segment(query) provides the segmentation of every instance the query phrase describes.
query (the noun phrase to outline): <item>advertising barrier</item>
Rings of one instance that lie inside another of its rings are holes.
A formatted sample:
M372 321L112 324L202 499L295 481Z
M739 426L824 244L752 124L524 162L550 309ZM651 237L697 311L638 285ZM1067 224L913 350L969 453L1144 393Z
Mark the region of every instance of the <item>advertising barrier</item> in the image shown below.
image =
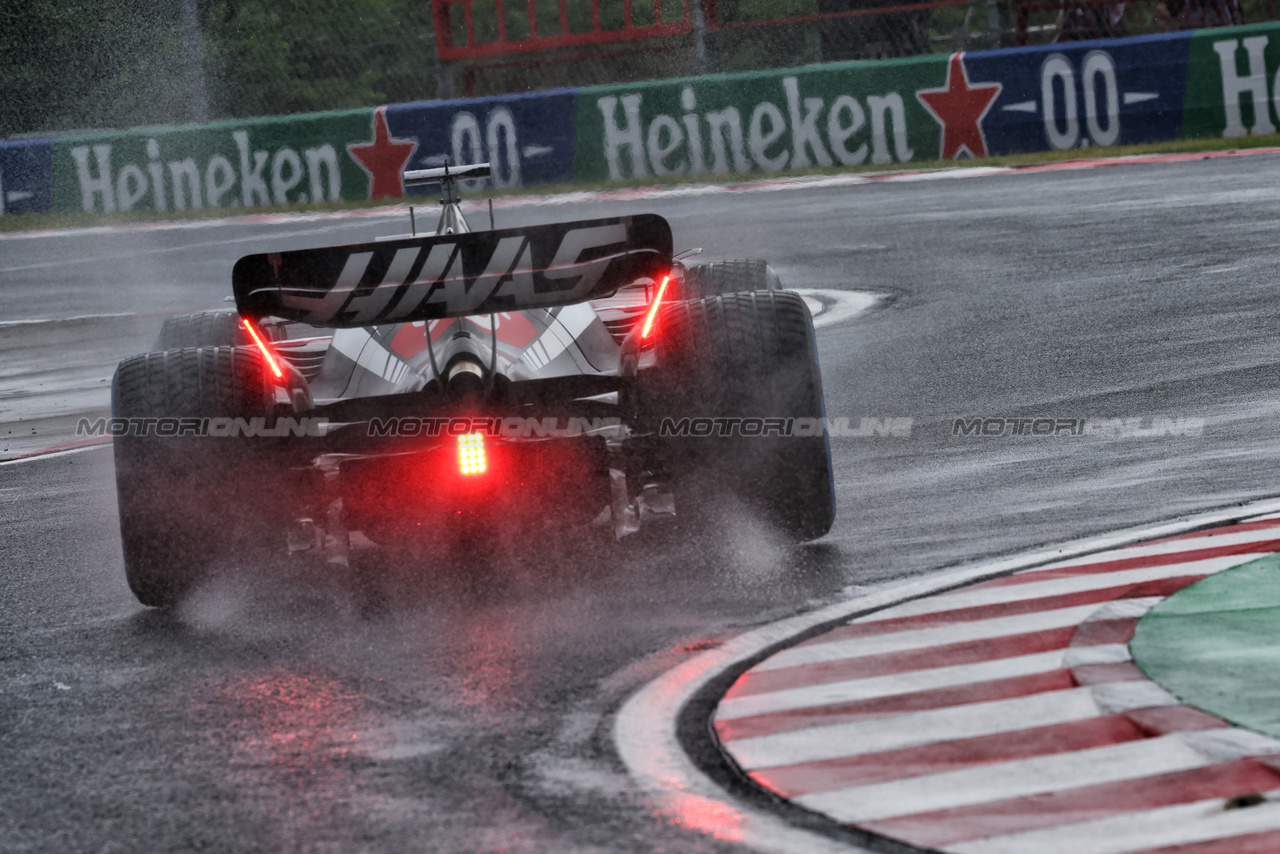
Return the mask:
M1182 136L1189 138L1234 138L1275 133L1280 126L1280 111L1275 100L1280 84L1276 76L1280 68L1280 23L1197 31L1192 39L1188 64Z
M469 192L576 180L590 183L651 177L778 173L815 168L897 163L1154 142L1185 138L1231 138L1274 133L1280 128L1280 22L1173 34L889 60L834 63L789 70L719 75L465 100L400 104L368 109L0 143L0 215L55 211L111 212L234 209L404 197L403 170L488 160L494 164L493 177L472 183Z
M467 184L477 188L492 186L503 188L545 183L563 183L573 180L576 112L578 101L575 90L561 90L497 98L398 105L386 107L387 121L394 136L414 142L418 146L407 168L429 168L443 166L446 156L450 163L490 162L493 166L492 177ZM414 192L428 194L426 188L414 188Z
M146 210L230 209L367 198L372 183L348 148L368 141L376 113L372 109L280 119L260 119L189 128L145 128L117 134L61 138L54 143L53 196L56 211L104 212Z
M50 139L32 140L0 143L0 215L42 212L51 210L53 185L52 170L54 140Z

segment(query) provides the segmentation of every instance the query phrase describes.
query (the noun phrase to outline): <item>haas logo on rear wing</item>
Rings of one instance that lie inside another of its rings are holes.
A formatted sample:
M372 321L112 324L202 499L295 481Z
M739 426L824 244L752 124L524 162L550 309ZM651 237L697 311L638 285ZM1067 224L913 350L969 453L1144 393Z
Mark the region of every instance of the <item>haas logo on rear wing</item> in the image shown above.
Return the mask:
M234 265L233 287L238 310L247 317L273 316L320 326L349 327L558 306L609 295L619 287L642 277L657 278L667 273L673 260L670 225L660 216L648 214L511 229L393 240L384 242L245 256Z

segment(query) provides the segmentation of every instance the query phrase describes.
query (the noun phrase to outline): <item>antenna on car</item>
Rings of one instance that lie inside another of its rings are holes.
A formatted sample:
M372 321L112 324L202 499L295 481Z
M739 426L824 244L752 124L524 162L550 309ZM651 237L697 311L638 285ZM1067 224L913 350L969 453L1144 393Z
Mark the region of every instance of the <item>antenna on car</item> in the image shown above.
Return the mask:
M492 166L488 163L468 164L451 169L447 157L444 166L440 168L407 171L402 174L405 187L439 183L441 188L442 213L436 229L436 235L469 233L471 230L460 208L461 198L458 193L458 181L490 177ZM492 349L489 383L485 396L492 393L497 348L496 329L496 314L490 314L491 345ZM433 349L429 323L425 330L428 351L434 375L438 381L441 377ZM492 204L490 199L490 215L491 229L493 224ZM411 206L411 225L414 211Z
M414 186L439 183L441 187L441 198L442 212L436 231L436 235L467 233L471 230L459 207L461 199L458 193L458 181L490 177L492 166L488 163L468 164L451 168L446 157L444 166L440 168L405 171L403 177L405 186Z

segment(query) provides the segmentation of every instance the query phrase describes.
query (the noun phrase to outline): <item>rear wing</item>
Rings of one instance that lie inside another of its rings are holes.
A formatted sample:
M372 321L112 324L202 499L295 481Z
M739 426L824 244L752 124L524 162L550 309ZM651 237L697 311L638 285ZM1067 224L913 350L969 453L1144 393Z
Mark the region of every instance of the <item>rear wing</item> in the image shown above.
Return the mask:
M646 214L480 232L409 238L343 246L244 256L233 267L233 289L238 312L251 319L272 316L324 327L351 327L560 306L610 295L621 286L644 277L657 280L670 271L674 243L669 225L660 215Z

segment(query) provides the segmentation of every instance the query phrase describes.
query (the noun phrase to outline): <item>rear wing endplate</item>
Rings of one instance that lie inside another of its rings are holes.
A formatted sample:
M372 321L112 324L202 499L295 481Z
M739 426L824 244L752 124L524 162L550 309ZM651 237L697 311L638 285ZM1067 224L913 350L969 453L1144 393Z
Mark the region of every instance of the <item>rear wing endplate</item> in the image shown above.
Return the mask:
M352 327L551 307L608 296L621 286L641 278L659 279L671 270L673 246L670 226L660 215L639 215L488 231L402 239L335 247L251 255L241 258L233 269L233 288L238 311L249 319L270 316L326 327Z

